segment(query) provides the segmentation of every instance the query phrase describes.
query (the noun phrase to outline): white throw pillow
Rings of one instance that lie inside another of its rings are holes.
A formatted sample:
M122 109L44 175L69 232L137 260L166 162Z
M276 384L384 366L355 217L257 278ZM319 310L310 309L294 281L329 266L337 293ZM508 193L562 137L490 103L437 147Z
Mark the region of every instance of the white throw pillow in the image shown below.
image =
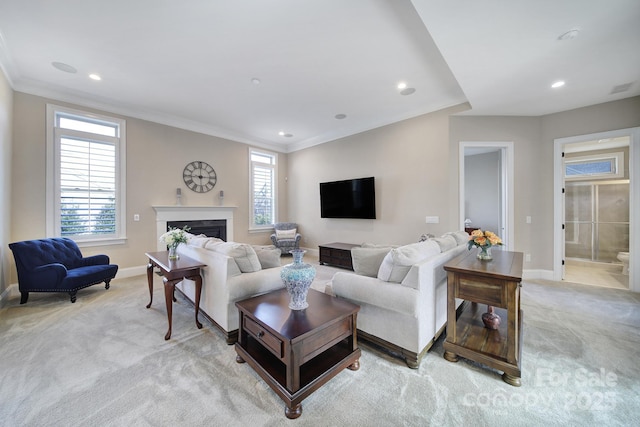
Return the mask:
M203 234L200 235L191 237L188 237L188 241L187 244L191 246L203 248L205 248L208 243L213 242L222 242L222 240L217 238L211 237L209 237Z
M254 245L253 247L256 253L260 263L262 269L275 268L281 266L281 250L272 245L266 246L262 246Z
M276 234L276 238L277 240L288 239L295 239L297 233L297 229L295 227L294 229L284 230L275 230Z
M261 265L255 250L248 244L232 242L223 242L212 247L212 250L234 258L241 272L244 273L256 272L261 270Z
M440 248L438 244L432 240L416 243L399 247L391 250L385 257L378 272L378 279L389 282L401 283L404 278L407 274L412 266L421 262L440 253Z
M444 235L444 236L437 238L430 239L436 242L439 246L440 247L440 251L443 253L457 246L458 244L456 240L453 236L449 235Z
M392 247L378 247L372 248L355 247L351 249L352 261L354 272L359 275L371 277L377 277L378 272L385 257L390 251Z
M458 245L465 244L468 242L470 235L462 230L459 231L451 232L444 234L453 236L456 241Z

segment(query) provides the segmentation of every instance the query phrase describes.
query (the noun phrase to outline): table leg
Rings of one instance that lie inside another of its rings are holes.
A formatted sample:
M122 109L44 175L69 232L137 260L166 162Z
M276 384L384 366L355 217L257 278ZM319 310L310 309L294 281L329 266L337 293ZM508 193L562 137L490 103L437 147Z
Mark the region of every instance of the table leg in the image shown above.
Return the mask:
M196 293L195 298L195 322L198 329L202 329L202 325L198 320L199 308L201 295L202 285L202 278L200 274L198 274L195 278Z
M289 406L285 407L285 414L287 418L291 419L295 419L301 416L302 412L302 406L301 404L297 404L290 408Z
M163 279L164 285L165 297L166 307L168 319L168 330L165 336L165 340L169 340L171 336L172 328L172 310L173 296L175 288L175 280L168 280L165 278Z
M150 298L149 304L146 306L147 310L151 306L153 297L153 265L150 261L147 266L147 277L149 290Z

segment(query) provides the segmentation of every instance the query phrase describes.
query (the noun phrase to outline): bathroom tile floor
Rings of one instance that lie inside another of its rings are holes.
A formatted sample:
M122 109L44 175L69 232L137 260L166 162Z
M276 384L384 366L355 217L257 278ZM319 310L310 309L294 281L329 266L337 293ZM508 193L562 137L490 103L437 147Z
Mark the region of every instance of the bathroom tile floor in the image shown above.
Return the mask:
M569 282L590 285L620 289L629 289L629 276L621 274L622 268L622 264L614 264L587 262L568 259L565 265L565 277L564 281Z

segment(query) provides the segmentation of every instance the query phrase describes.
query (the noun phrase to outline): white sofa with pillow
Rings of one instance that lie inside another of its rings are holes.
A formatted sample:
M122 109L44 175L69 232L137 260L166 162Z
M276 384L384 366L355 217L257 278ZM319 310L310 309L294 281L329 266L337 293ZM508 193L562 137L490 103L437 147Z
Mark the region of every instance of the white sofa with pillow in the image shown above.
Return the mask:
M354 272L339 272L334 275L327 291L361 306L357 321L359 337L379 345L404 358L409 367L418 368L422 358L443 331L447 320L447 277L443 265L467 250L468 234L463 231L446 233L441 237L398 247L365 245L351 249Z
M188 234L188 243L178 245L178 253L199 261L207 265L202 271L203 283L200 304L200 309L224 334L228 344L233 344L237 339L239 321L238 310L234 302L284 287L280 274L281 269L280 250L272 246L253 246L248 244L233 242L225 242L216 238ZM185 279L176 287L193 302L195 298L195 282Z

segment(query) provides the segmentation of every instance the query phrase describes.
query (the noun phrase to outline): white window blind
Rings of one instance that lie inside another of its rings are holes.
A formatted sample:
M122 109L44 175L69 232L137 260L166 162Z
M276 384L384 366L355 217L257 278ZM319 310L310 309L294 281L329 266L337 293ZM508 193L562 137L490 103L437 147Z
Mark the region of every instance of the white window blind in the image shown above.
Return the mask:
M251 166L251 195L253 208L251 218L252 228L260 228L271 227L275 221L276 165L276 155L274 154L250 150Z
M121 243L126 236L125 231L125 149L124 120L92 114L57 106L48 105L48 119L47 156L48 170L47 205L50 212L47 216L47 235L69 237L83 244L98 244Z

